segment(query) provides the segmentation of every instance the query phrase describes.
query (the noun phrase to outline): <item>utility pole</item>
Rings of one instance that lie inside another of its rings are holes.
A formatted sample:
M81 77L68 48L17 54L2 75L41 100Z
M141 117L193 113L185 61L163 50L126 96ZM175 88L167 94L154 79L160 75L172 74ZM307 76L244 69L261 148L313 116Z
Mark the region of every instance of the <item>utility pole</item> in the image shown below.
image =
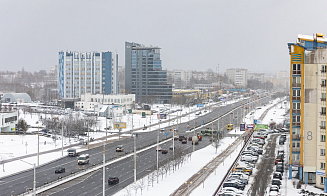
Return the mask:
M133 127L133 112L132 115L132 131L134 142L134 184L136 181L136 138L134 134Z
M105 142L103 142L103 196L105 196Z
M87 126L88 135L88 139L87 146L89 150L89 117L88 119Z
M62 158L63 156L63 124L62 126L61 133L62 147Z
M39 125L38 127L38 146L37 159L37 166L39 166Z

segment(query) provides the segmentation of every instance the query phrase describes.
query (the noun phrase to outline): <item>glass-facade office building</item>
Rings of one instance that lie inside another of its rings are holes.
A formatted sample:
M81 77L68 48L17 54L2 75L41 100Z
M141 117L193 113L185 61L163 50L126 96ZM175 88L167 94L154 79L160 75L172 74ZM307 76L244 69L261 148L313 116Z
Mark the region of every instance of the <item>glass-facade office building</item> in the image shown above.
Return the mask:
M80 98L81 95L86 93L97 94L116 94L119 92L118 85L118 54L111 52L64 52L59 52L58 77L58 85L59 93L61 98Z
M162 64L160 57L160 47L147 47L143 45L135 43L125 42L125 93L130 93L135 95L136 102L159 103L169 103L172 96L172 85L167 83L167 71L162 69Z

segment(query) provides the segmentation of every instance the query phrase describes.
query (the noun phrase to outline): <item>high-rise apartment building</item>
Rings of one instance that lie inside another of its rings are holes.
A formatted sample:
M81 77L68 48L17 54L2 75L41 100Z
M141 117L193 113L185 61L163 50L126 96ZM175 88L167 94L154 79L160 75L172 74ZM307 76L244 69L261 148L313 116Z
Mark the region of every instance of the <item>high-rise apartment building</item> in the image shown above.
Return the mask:
M65 98L78 98L82 95L86 93L97 94L116 94L119 92L118 85L118 54L111 52L64 52L59 52L58 77L58 85L60 97Z
M175 88L180 88L182 89L187 88L191 88L191 81L192 75L192 71L176 70L174 70L173 73Z
M167 71L162 69L162 63L160 57L160 48L151 46L147 47L143 45L135 43L125 42L125 93L130 93L135 95L136 102L140 101L144 101L146 102L151 101L159 103L169 103L172 96L172 85L167 83Z
M229 81L233 83L236 87L237 86L241 87L246 88L247 84L247 74L248 70L246 69L236 68L232 68L230 69L226 69L226 73Z
M310 183L320 188L324 188L327 193L326 163L327 159L326 151L327 147L326 138L326 120L327 122L326 109L327 105L326 98L326 82L327 76L326 72L327 58L327 41L321 33L313 36L298 35L297 43L288 43L291 64L290 65L290 153L289 168L290 178L292 178L292 167L298 167L299 178L307 184Z

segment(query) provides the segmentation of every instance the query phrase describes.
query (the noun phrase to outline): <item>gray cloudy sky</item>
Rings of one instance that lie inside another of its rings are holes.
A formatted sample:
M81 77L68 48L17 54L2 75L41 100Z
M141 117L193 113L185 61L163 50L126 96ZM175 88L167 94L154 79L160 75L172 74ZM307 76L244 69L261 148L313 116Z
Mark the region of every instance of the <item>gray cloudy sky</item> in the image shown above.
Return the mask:
M120 64L124 67L124 42L126 41L162 47L161 54L163 68L170 70L176 69L205 71L210 68L215 71L219 63L221 73L228 68L245 68L252 72L274 73L281 70L288 70L289 58L287 46L287 42L295 42L298 33L310 35L317 32L325 33L327 38L326 9L327 1L281 0L211 0L88 0L76 0L72 1L64 0L0 0L0 71L17 71L23 68L28 71L49 70L50 66L58 64L58 51L118 51Z

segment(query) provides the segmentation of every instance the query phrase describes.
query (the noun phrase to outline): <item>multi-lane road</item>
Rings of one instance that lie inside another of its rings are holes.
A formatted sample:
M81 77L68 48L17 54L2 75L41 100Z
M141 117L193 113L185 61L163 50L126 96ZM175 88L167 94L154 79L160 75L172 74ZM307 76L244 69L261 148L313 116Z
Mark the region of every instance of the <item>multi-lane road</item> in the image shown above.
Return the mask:
M103 147L102 146L82 152L90 155L90 163L85 165L77 165L77 157L64 157L49 163L36 169L36 188L45 184L56 180L60 177L69 175L73 172L76 173L82 169L86 169L90 167L94 164L100 164L103 159ZM102 168L71 182L43 193L43 195L102 195ZM218 107L213 107L211 111L203 114L194 120L184 123L178 125L178 131L180 135L194 135L186 129L188 124L192 127L195 122L197 127L201 123L207 124L210 128L212 120L221 117L219 121L219 127L225 127L230 121L230 115L225 115L234 109L234 114L240 114L245 111L240 105L247 104L247 100L243 100L232 104ZM134 168L134 164L133 157L127 157L106 167L106 179L110 176L117 176L120 180L119 184L109 186L106 182L106 195L111 195L115 193L133 182ZM0 179L0 191L1 195L18 195L33 187L33 170L30 170L6 177ZM136 162L137 168L137 178L142 177L156 169L156 164L157 156L155 148L152 148L138 153ZM134 146L134 138L127 138L107 144L105 148L106 160L109 160L129 152L133 152ZM155 144L157 140L158 131L151 131L153 132L139 133L136 139L136 144L139 149ZM178 141L174 141L176 149L180 148L183 153L191 152L193 148L190 141L186 144L182 144ZM172 152L170 149L167 154L159 154L159 163L163 163L171 160ZM207 138L203 138L199 145L195 145L195 151L210 144ZM165 132L159 134L160 140L164 140L166 137L171 138L173 134L169 132L167 127ZM266 104L270 100L269 96L260 99L260 104L256 101L254 106ZM59 166L66 167L66 173L55 174L55 168ZM124 145L124 152L116 153L115 149L118 144ZM160 145L164 149L168 149L172 144L172 140ZM217 122L215 122L213 127L218 127ZM168 136L163 134L168 133Z

